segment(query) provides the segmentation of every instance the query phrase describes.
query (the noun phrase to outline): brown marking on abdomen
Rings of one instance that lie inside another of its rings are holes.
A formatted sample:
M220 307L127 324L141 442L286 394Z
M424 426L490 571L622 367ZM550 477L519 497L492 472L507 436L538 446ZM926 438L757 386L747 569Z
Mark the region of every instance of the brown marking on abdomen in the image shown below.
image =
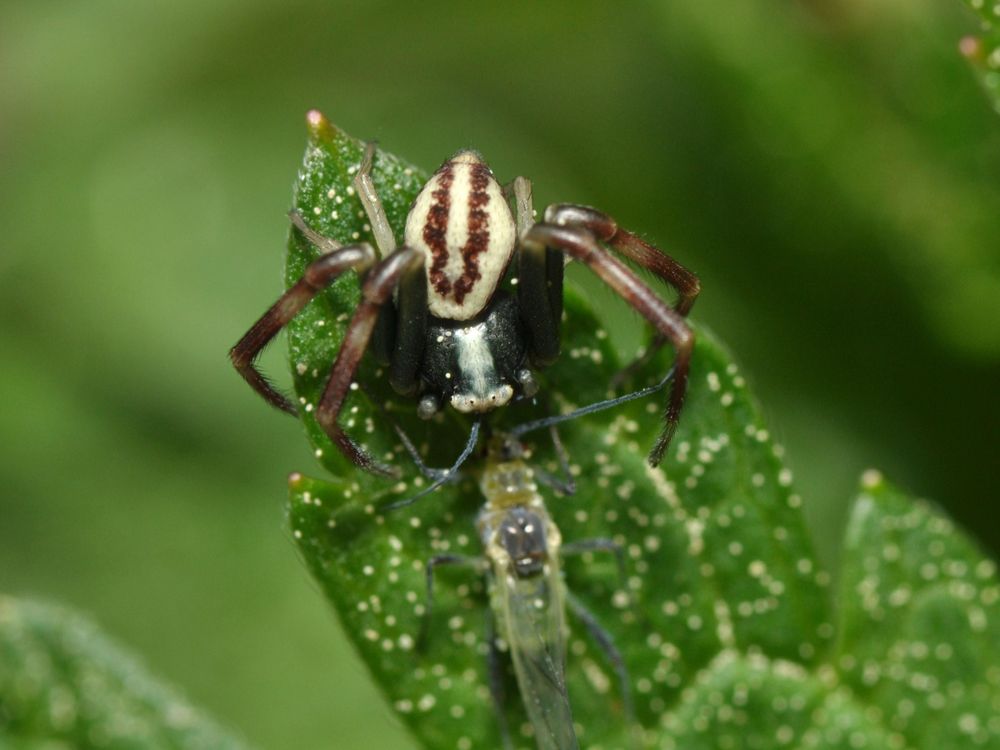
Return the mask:
M463 272L453 285L453 297L459 305L481 277L478 259L479 255L488 250L490 237L488 212L484 210L491 198L486 189L490 183L492 176L487 166L481 163L471 165L468 222L467 226L468 234L466 243L461 250L463 261Z
M451 290L452 284L444 272L448 259L446 236L450 210L450 190L454 179L452 162L448 161L442 166L435 175L438 180L438 186L432 193L435 203L430 206L422 235L431 252L432 260L429 272L429 278L434 288L441 297L446 297Z

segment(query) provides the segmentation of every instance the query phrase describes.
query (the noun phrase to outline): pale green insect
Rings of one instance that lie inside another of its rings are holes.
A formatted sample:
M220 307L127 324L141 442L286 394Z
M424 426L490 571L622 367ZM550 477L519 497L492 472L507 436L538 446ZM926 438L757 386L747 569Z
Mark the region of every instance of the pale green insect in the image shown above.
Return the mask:
M428 561L429 591L432 569L440 564L463 563L476 565L488 575L496 632L508 646L524 707L532 725L539 750L577 750L578 746L566 682L566 607L568 603L604 650L619 676L628 721L632 723L632 709L623 661L609 635L600 629L592 615L567 593L560 569L561 555L588 550L620 551L610 540L594 539L563 546L560 531L548 513L536 483L534 472L523 457L523 448L516 439L501 434L492 441L478 482L486 501L477 518L477 527L484 550L483 559L469 559L452 555L439 556ZM491 686L506 747L510 746L500 701L495 653L491 657Z
M564 750L578 747L566 686L565 665L566 635L564 586L559 569L561 534L546 509L530 468L519 456L509 456L513 443L501 441L493 445L479 485L487 501L476 521L487 559L491 565L491 599L499 631L508 645L525 709L533 725L539 750Z

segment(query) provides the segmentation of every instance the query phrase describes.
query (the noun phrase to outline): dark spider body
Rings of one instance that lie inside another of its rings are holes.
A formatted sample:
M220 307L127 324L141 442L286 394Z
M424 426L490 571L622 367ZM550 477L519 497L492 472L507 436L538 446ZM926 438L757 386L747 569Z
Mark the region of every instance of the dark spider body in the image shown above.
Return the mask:
M482 315L470 321L457 321L431 317L428 322L421 372L421 384L426 395L420 405L422 415L438 403L446 403L462 413L487 411L507 403L519 391L529 396L534 394L530 371L527 367L528 353L516 298L499 289Z
M419 399L418 414L427 419L446 405L464 413L486 413L538 390L531 370L551 363L559 356L564 257L580 259L656 328L657 342L670 341L676 350L673 383L664 418L664 429L649 456L653 466L659 462L676 426L685 391L693 334L683 319L699 291L697 278L666 255L616 225L611 218L591 208L565 204L550 205L542 222L533 224L530 182L518 177L505 192L477 153L463 150L444 163L417 195L407 217L403 245L398 247L370 175L375 146L370 144L355 178L355 188L370 221L377 248L363 242L344 246L309 229L300 215L292 213L292 222L322 253L229 352L234 365L253 388L272 405L296 415L296 407L258 372L254 361L266 344L317 294L342 273L352 268L361 275L362 297L351 320L316 411L316 419L337 447L359 467L377 474L395 474L394 468L381 464L352 441L339 426L338 418L362 355L369 349L376 360L388 366L388 379L395 392ZM680 292L675 307L665 302L608 249L657 275ZM517 281L516 294L497 289L511 266ZM516 212L512 212L506 194L513 193Z

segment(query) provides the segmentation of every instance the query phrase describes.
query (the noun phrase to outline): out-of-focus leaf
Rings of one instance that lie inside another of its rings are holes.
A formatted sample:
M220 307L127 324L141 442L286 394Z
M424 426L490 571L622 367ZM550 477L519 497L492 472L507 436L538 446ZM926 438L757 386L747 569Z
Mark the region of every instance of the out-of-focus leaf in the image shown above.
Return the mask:
M1000 113L1000 29L997 3L983 0L964 0L965 4L980 18L981 30L980 34L963 38L960 43L960 50L975 68L985 90L993 103L994 108Z
M726 651L703 671L676 707L665 719L664 737L660 747L681 750L716 750L720 748L777 748L790 747L806 749L849 750L860 747L875 748L893 748L889 733L864 705L843 692L831 689L829 674L806 669L800 664L783 660L771 660L759 655L747 656Z
M175 748L217 750L244 748L244 744L222 729L146 672L131 654L109 641L91 622L63 608L52 605L0 596L0 746L28 750L68 750L145 748Z
M926 503L914 501L887 483L876 472L869 472L854 507L847 532L840 590L839 640L835 662L841 683L875 711L898 738L892 746L922 748L1000 748L1000 592L995 567L944 515Z

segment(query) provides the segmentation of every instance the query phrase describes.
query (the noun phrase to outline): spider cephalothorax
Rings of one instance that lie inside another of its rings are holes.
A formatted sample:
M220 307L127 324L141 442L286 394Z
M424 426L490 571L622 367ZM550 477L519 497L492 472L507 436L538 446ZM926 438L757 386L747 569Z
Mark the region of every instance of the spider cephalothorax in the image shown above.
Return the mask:
M366 351L388 367L388 379L395 392L418 399L417 413L426 419L447 405L463 413L483 413L501 407L520 395L533 396L538 387L531 370L551 363L559 356L564 257L581 260L655 327L658 341L670 341L677 351L663 430L650 454L650 463L658 464L676 426L684 395L694 334L683 320L699 291L697 278L667 256L617 225L609 216L588 207L565 204L549 206L542 222L533 224L530 181L519 177L505 191L477 152L463 150L444 163L419 192L407 216L403 244L398 246L371 178L374 145L369 144L355 178L355 188L369 220L376 247L362 241L344 246L311 230L297 212L291 215L293 224L322 253L230 351L233 364L254 389L275 406L295 415L297 408L256 370L255 359L266 344L319 292L349 268L361 273L362 293L316 410L316 419L337 447L358 466L374 473L395 473L351 441L337 422L359 362ZM672 308L609 251L617 252L679 290L679 299ZM513 262L517 294L498 288Z

